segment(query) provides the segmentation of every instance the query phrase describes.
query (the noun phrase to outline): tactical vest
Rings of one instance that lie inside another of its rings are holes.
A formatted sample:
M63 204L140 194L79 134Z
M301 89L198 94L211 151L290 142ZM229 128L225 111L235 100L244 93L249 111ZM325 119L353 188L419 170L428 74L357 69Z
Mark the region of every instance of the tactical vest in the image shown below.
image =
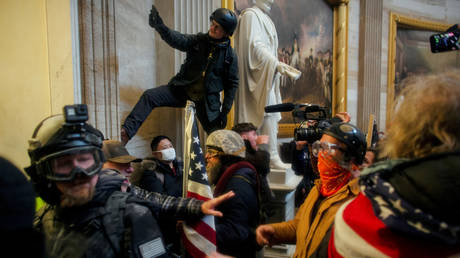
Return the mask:
M53 209L45 210L44 214L40 217L37 226L41 228L45 234L47 242L47 249L50 255L58 257L163 257L169 257L163 243L161 232L156 221L153 211L150 212L151 217L136 217L136 209L150 208L143 201L136 198L127 199L130 195L127 193L114 191L107 200L104 207L97 207L95 211L90 213L81 223L68 225L54 218L55 214ZM136 218L146 218L151 219L148 226L143 225L144 221Z

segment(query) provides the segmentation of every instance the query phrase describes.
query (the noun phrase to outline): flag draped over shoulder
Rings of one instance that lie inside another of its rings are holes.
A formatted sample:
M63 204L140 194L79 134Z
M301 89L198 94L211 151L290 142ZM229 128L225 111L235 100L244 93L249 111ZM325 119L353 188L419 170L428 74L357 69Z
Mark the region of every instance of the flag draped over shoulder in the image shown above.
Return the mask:
M188 172L184 174L184 193L186 193L186 197L194 198L205 201L213 198L212 192L207 179L206 168L204 160L204 155L200 145L197 123L195 117L195 108L193 102L188 101L186 109L185 120L186 126L185 130L184 159L184 171ZM216 251L216 236L214 220L214 216L205 216L199 221L192 224L188 223L184 223L184 236L183 238L185 247L188 253L195 257L204 257Z

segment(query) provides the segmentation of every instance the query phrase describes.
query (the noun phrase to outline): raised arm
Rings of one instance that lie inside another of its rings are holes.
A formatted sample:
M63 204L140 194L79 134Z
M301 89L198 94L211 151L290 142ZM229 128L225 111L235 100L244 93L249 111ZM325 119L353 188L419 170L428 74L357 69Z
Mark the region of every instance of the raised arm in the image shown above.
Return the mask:
M196 35L187 34L183 34L177 31L172 30L167 27L163 22L162 18L160 16L158 11L153 4L149 17L149 25L157 31L160 35L163 40L169 45L174 48L184 52L191 48L195 43L197 39Z

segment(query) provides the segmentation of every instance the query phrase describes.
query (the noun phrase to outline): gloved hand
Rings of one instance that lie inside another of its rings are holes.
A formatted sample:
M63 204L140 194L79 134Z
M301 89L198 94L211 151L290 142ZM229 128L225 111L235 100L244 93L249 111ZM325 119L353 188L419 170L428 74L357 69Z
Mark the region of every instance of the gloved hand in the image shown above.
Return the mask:
M225 127L227 123L227 114L223 112L221 112L218 119L219 119L221 127L221 128L225 128Z
M276 68L279 73L286 76L289 76L291 79L296 80L300 77L301 73L302 72L298 70L293 67L286 64L282 62L278 62L277 66Z
M159 16L159 12L158 11L154 5L152 5L152 8L150 12L149 19L149 25L153 28L154 28L158 25L163 24L162 18Z

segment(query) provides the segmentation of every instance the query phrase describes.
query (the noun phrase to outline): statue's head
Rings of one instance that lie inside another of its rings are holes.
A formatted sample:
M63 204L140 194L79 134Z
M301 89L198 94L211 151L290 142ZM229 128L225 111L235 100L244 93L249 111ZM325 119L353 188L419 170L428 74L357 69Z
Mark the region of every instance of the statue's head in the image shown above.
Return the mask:
M272 6L274 2L274 0L255 0L255 5L265 12L267 13L270 12Z

